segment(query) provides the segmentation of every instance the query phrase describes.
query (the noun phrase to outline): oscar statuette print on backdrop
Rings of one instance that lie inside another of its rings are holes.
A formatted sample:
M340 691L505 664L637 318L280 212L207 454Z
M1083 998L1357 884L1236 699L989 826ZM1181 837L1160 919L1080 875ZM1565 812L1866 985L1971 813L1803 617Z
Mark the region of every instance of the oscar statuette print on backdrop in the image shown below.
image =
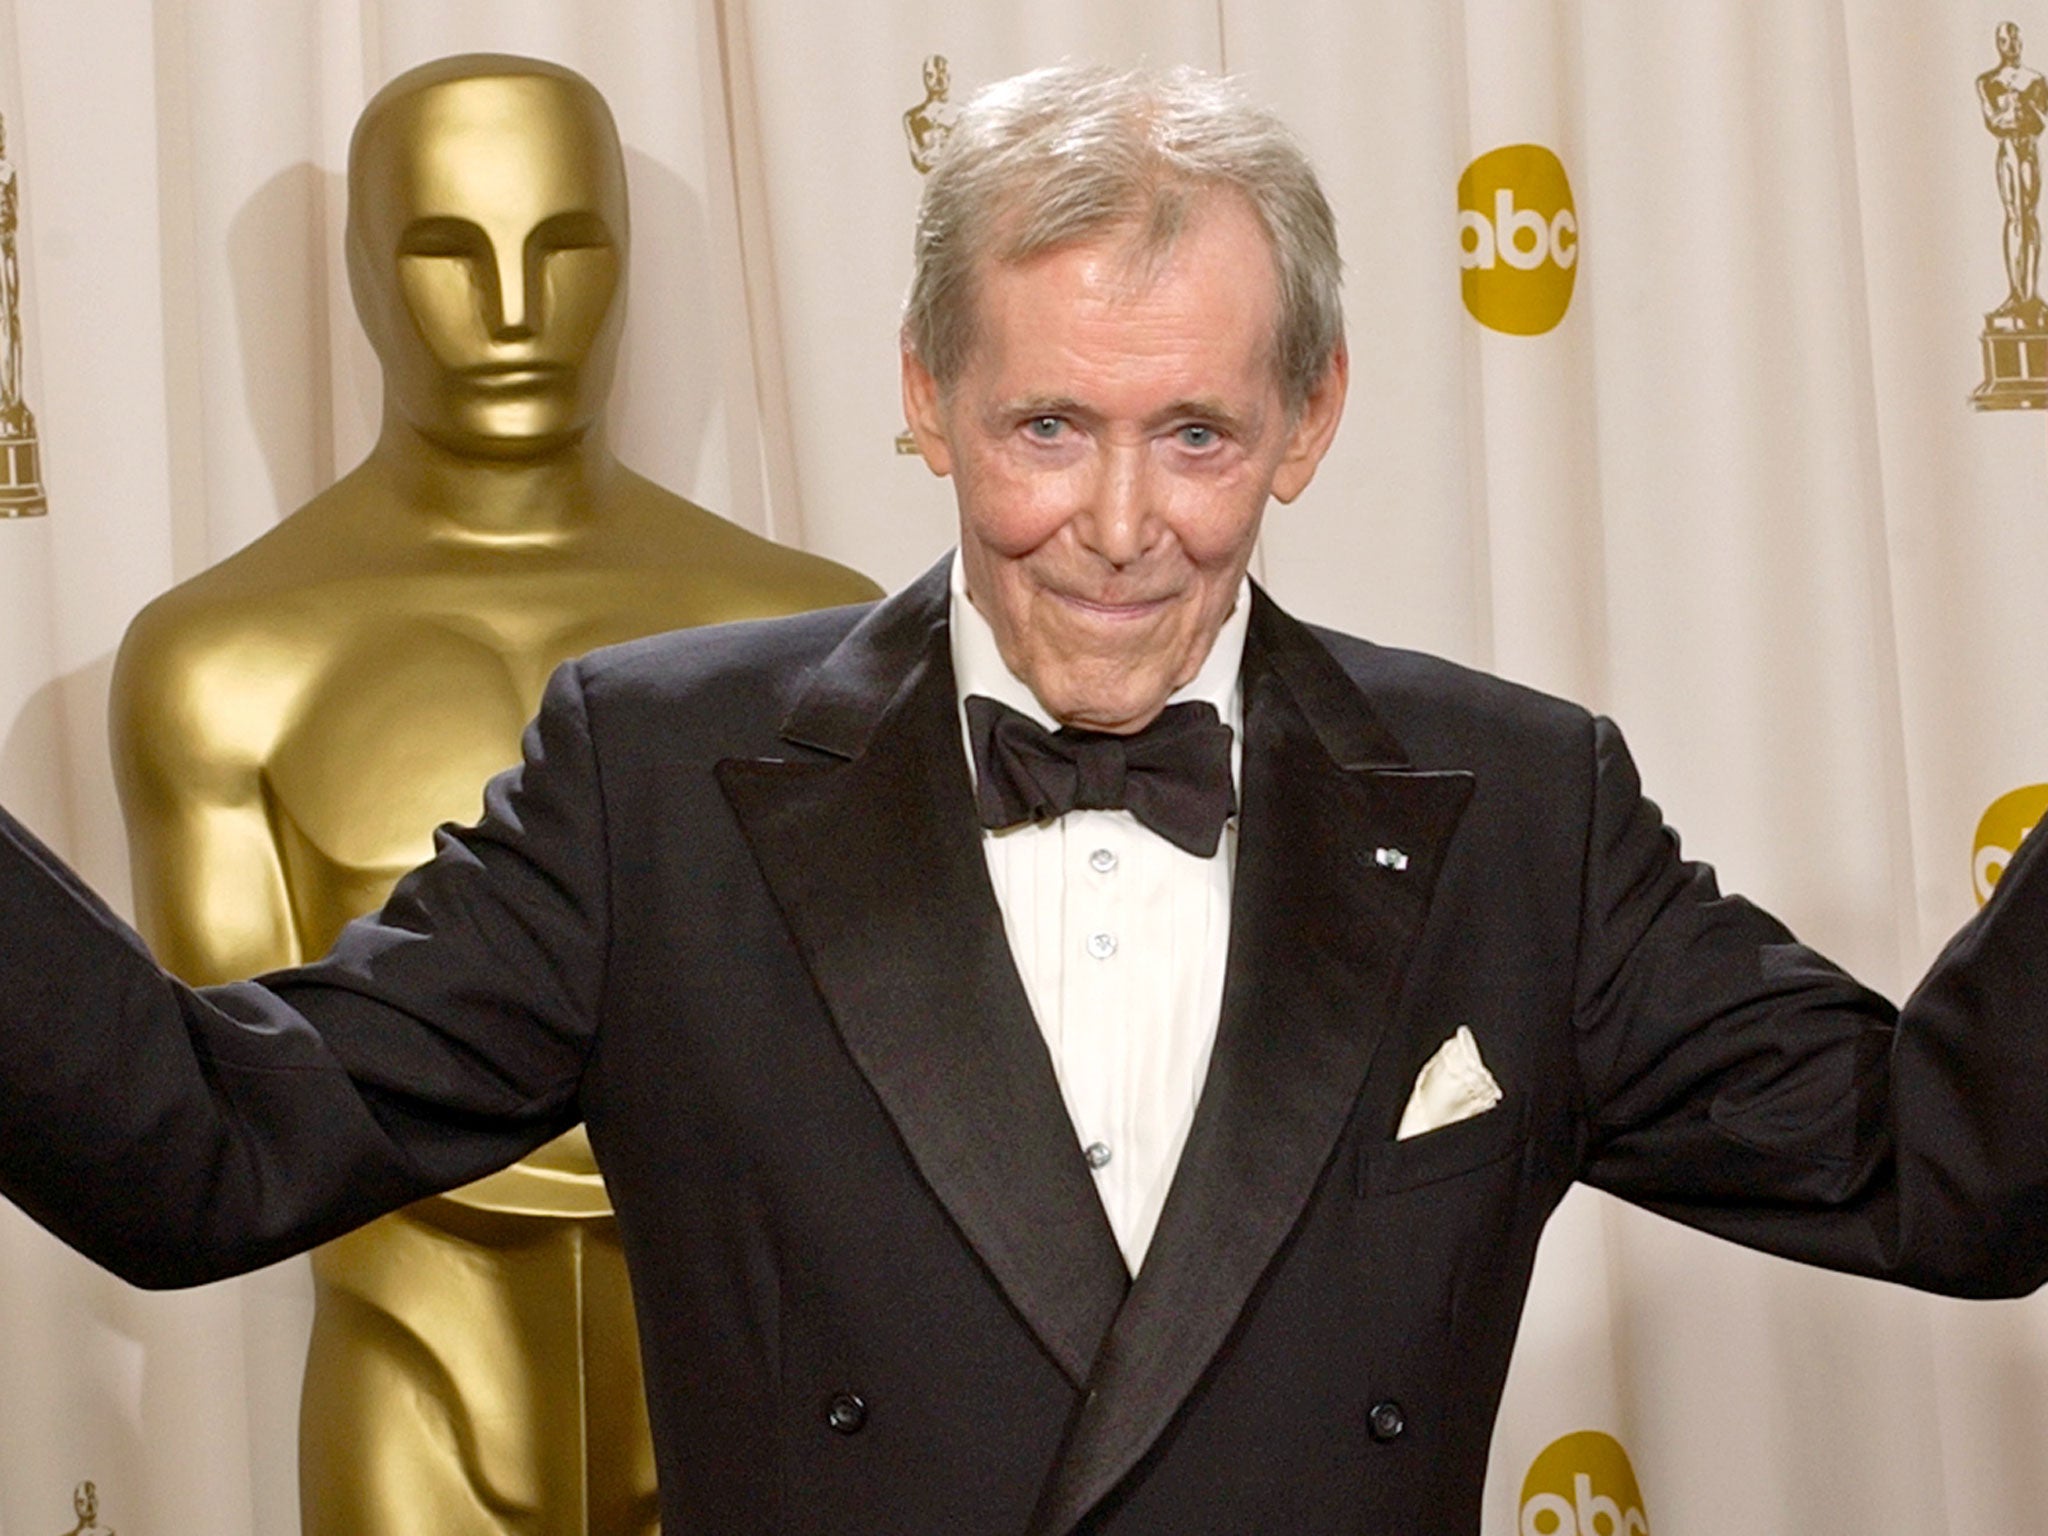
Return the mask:
M21 225L21 191L18 171L8 156L5 119L0 117L0 518L36 517L47 513L47 501L41 479L40 449L35 419L25 395L21 270L18 250Z

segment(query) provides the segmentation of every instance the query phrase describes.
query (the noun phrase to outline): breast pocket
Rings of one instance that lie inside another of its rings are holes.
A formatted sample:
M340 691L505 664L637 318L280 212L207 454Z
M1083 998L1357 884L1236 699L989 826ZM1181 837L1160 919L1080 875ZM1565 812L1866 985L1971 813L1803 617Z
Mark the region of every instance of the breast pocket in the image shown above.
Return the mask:
M1476 1295L1482 1301L1481 1317L1501 1315L1500 1297L1518 1294L1514 1277L1527 1237L1526 1205L1530 1112L1526 1095L1512 1091L1488 1112L1403 1140L1373 1140L1361 1148L1356 1165L1355 1238L1370 1299L1366 1312L1399 1322L1378 1339L1390 1383L1438 1381L1461 1360L1482 1376L1494 1366L1484 1334L1460 1327Z
M1518 1155L1528 1140L1528 1109L1526 1095L1512 1091L1490 1109L1463 1120L1406 1139L1371 1142L1361 1146L1357 1171L1357 1193L1361 1196L1389 1195L1455 1179Z

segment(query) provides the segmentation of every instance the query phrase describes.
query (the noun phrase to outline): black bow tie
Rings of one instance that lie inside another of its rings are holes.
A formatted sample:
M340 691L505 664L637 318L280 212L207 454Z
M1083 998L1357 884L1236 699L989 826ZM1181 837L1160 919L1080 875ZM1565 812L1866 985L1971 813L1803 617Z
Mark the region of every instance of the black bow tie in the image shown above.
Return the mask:
M981 825L993 829L1049 820L1075 809L1127 809L1144 825L1187 852L1206 859L1216 852L1224 823L1236 807L1229 752L1233 735L1209 703L1171 705L1142 730L1126 736L1064 727L1050 732L1027 716L995 700L975 694L965 701L976 771L976 803Z

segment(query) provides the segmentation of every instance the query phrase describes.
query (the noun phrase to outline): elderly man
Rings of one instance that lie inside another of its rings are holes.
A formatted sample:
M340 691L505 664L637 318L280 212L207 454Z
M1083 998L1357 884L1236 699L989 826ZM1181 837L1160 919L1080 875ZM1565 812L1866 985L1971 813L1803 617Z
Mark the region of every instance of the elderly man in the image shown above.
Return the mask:
M1901 1017L1678 855L1612 727L1573 707L1437 661L1302 627L1244 580L1263 506L1307 486L1338 422L1346 381L1330 211L1286 133L1213 79L1060 69L997 85L967 108L927 185L905 338L904 397L921 451L959 490L960 552L882 605L640 642L566 667L485 813L318 965L196 995L174 986L25 833L0 848L9 1024L0 1034L0 1186L65 1237L144 1284L187 1283L263 1262L521 1155L583 1116L614 1194L641 1315L667 1528L678 1531L1194 1533L1475 1530L1490 1428L1540 1227L1574 1178L1774 1252L1965 1293L2026 1292L2048 1274L2048 1029L2038 965L2048 881L2031 846Z

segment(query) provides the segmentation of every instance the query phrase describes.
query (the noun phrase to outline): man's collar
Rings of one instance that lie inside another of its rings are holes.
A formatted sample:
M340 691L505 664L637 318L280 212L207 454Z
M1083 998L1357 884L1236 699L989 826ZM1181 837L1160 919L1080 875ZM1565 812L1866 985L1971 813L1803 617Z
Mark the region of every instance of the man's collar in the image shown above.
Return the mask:
M911 584L869 609L811 674L780 727L785 740L844 760L860 757L895 710L935 668L952 669L948 619L950 557L939 560ZM1322 749L1340 766L1350 769L1402 768L1410 759L1371 707L1358 679L1348 675L1315 633L1283 612L1254 585L1251 596L1243 688L1247 735L1257 726L1261 697L1274 688L1288 696L1309 722ZM941 697L955 693L948 676ZM1375 661L1372 671L1383 676L1385 663Z

